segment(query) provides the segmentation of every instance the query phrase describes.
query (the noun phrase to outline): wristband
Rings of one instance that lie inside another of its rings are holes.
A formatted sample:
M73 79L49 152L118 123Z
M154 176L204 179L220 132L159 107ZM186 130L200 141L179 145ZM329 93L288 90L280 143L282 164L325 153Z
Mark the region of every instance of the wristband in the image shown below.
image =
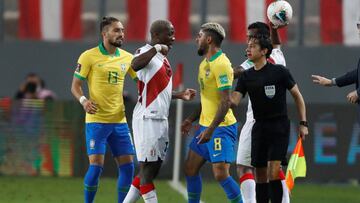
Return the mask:
M162 50L162 46L160 44L156 44L155 46L154 44L154 47L158 53L159 52Z
M82 104L83 105L86 100L87 102L87 98L85 96L81 96L79 99L80 104Z
M308 122L306 121L300 121L299 124L300 125L307 127L308 127Z
M336 78L332 78L331 80L331 84L332 86L336 86L337 85L336 82Z

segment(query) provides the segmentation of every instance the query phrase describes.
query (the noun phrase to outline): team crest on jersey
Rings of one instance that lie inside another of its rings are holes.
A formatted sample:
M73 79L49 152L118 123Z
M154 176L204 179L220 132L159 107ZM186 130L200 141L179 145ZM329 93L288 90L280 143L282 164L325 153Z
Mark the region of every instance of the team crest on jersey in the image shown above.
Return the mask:
M94 139L90 139L90 144L89 142L90 148L91 150L95 149L95 140Z
M126 68L126 64L120 64L121 70L123 72L125 72Z
M225 85L223 84L228 84L229 80L227 75L220 75L219 78L220 84Z
M205 75L207 79L210 74L210 69L206 69Z
M78 63L76 68L75 71L75 72L80 73L81 69L81 65L82 64Z
M275 95L276 91L275 85L272 85L268 86L264 86L265 94L268 98L272 99Z

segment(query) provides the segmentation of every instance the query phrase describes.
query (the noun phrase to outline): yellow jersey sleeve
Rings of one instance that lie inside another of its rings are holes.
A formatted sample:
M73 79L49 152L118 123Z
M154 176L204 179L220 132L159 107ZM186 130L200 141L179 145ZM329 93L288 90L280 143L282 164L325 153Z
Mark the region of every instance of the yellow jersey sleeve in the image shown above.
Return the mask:
M136 73L133 69L134 68L130 67L129 68L127 72L131 78L135 81L139 80L138 79Z
M215 77L216 83L218 90L223 90L230 89L232 88L233 76L233 70L230 63L225 62L221 62L217 64L216 64L213 69L212 71L213 71Z
M74 76L82 80L86 79L90 71L92 65L89 54L86 52L85 52L81 54L78 60L78 62L77 67L75 71Z

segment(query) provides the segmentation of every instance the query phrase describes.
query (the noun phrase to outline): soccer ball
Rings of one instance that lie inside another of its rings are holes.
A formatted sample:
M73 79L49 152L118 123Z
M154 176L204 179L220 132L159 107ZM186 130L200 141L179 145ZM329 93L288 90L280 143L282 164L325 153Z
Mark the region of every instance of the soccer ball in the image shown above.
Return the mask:
M270 22L276 27L288 25L292 17L293 13L292 7L291 6L288 2L283 0L281 0L273 2L268 6L267 11L267 16Z

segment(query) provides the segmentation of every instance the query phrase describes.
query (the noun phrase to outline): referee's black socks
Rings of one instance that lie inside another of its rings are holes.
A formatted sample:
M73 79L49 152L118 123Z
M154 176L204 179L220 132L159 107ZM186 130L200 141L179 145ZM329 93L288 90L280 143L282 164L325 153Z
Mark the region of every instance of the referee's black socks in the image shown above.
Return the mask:
M256 199L257 203L269 203L269 183L256 183Z
M271 203L280 203L282 202L283 190L281 180L271 180L273 181L269 181L269 191L270 195Z

